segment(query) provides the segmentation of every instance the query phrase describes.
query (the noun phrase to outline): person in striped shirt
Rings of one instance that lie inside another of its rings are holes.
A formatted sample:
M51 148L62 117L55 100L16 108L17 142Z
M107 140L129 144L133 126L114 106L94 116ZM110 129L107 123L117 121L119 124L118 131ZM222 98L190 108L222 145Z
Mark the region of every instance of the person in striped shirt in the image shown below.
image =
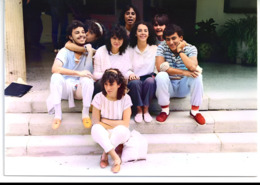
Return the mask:
M161 113L155 118L158 123L164 123L169 115L170 114L169 107L170 102L170 98L175 97L181 98L186 97L190 92L191 98L191 106L190 115L195 119L197 123L201 125L205 124L205 120L203 116L199 112L199 108L202 103L203 93L203 84L201 70L198 66L197 53L197 48L194 46L189 44L184 40L183 36L183 32L182 28L177 25L173 24L169 24L164 31L163 35L165 42L157 47L156 62L156 67L159 72L156 77L156 83L157 87L156 91L156 95L158 102L162 109Z

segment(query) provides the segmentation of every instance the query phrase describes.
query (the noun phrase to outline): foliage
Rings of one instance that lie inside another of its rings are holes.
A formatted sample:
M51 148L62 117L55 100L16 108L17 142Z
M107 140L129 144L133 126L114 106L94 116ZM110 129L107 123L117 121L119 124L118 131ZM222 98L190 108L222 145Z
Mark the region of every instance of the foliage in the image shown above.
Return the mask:
M203 61L210 60L213 54L216 50L216 42L217 38L216 27L218 25L213 18L209 18L211 19L205 21L203 20L200 22L196 23L195 28L195 44L197 45L198 51L198 56L199 60L205 60Z
M220 33L221 37L222 37L226 47L227 47L227 54L230 59L234 61L235 61L237 56L240 56L242 59L242 63L252 65L256 65L257 63L257 19L256 15L246 15L246 17L245 18L241 18L236 20L232 19L227 20L221 28ZM243 47L244 44L246 46L241 50L238 49Z

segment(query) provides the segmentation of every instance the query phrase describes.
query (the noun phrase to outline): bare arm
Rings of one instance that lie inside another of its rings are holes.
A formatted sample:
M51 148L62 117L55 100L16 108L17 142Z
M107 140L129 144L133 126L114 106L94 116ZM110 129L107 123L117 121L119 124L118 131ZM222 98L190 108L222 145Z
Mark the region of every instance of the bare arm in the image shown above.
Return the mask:
M102 123L100 119L101 119L101 115L100 110L93 106L92 113L92 120L93 124L98 124L102 125L105 129L111 129L114 128L110 125L103 123Z
M83 46L79 46L74 43L70 41L69 41L65 44L65 48L66 48L70 50L75 52L79 52L82 53L86 51L84 47Z
M92 74L87 70L79 71L78 71L67 69L63 67L62 68L63 64L60 60L56 59L55 60L52 67L52 73L58 73L64 75L76 76L83 77L93 78Z
M123 115L123 119L121 120L112 120L103 118L102 117L101 122L109 125L113 127L115 127L119 125L123 125L127 127L129 127L130 120L131 116L131 109L130 107L128 108L125 110L124 109Z
M187 68L188 70L193 72L194 70L195 72L198 65L198 61L196 56L190 57L189 57L184 53L181 52L179 55L181 58L184 64ZM177 47L177 52L180 53L178 52L183 51L184 47L187 45L186 41L184 41L184 40L180 42Z

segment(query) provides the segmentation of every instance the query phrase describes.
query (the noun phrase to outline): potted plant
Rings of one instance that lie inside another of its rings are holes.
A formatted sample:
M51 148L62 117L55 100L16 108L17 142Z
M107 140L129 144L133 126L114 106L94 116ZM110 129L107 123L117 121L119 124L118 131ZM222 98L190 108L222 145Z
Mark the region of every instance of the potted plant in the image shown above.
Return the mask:
M235 20L236 19L230 19L225 22L223 26L221 26L220 33L223 42L226 47L227 55L230 60L237 63L238 59L240 60L242 64L247 65L252 65L256 66L257 64L257 19L256 15L246 15L246 17Z
M215 43L217 35L216 30L216 26L219 24L216 24L213 18L211 18L205 21L203 20L200 22L196 23L195 28L195 42L198 49L198 56L199 60L207 61L211 59L212 54L215 50Z

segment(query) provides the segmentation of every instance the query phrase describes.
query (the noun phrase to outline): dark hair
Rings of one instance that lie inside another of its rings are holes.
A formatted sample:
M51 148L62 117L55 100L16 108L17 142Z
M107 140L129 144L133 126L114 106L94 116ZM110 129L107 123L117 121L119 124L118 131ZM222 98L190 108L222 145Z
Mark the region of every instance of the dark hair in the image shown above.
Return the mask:
M163 33L163 37L165 40L167 35L168 36L175 34L173 33L177 33L179 37L183 36L184 35L183 32L182 28L180 26L173 24L168 24Z
M68 40L70 40L69 36L72 36L72 31L77 28L79 27L83 27L85 31L85 26L84 25L81 21L75 20L74 19L70 25L69 24L67 28L67 32L66 36Z
M118 24L116 24L110 31L108 35L106 43L106 47L108 51L109 56L112 48L111 41L110 39L115 36L119 39L123 39L123 43L121 47L119 49L119 55L122 55L125 51L128 45L128 38L125 28L121 26Z
M129 8L133 8L133 9L136 14L136 22L140 21L140 15L138 9L134 6L130 4L131 5L127 5L122 9L119 19L119 21L121 25L125 26L125 20L124 16L127 11L131 9Z
M152 20L152 24L154 25L157 24L162 25L166 25L166 27L169 23L169 19L167 14L156 14Z
M147 43L150 45L155 45L156 43L156 35L154 29L153 29L151 24L149 23L147 23L143 21L138 21L140 22L136 22L133 27L130 33L130 41L129 45L132 47L135 47L137 44L137 40L136 33L139 25L141 24L146 25L148 29L149 35L147 39Z
M114 68L110 68L105 71L101 79L102 91L102 93L105 97L107 94L107 93L104 87L104 85L106 82L110 82L108 83L113 84L115 82L119 85L120 83L120 87L118 89L117 96L117 100L119 100L126 94L127 84L126 86L126 81L124 77L120 71L118 69Z
M93 32L93 33L97 35L96 36L97 39L92 42L91 41L92 46L94 49L98 49L101 46L105 44L105 40L106 30L104 26L100 23L94 20L86 20L85 23L85 30L89 31L89 30ZM100 24L100 25L102 29L102 34L99 27L97 24L97 23Z

